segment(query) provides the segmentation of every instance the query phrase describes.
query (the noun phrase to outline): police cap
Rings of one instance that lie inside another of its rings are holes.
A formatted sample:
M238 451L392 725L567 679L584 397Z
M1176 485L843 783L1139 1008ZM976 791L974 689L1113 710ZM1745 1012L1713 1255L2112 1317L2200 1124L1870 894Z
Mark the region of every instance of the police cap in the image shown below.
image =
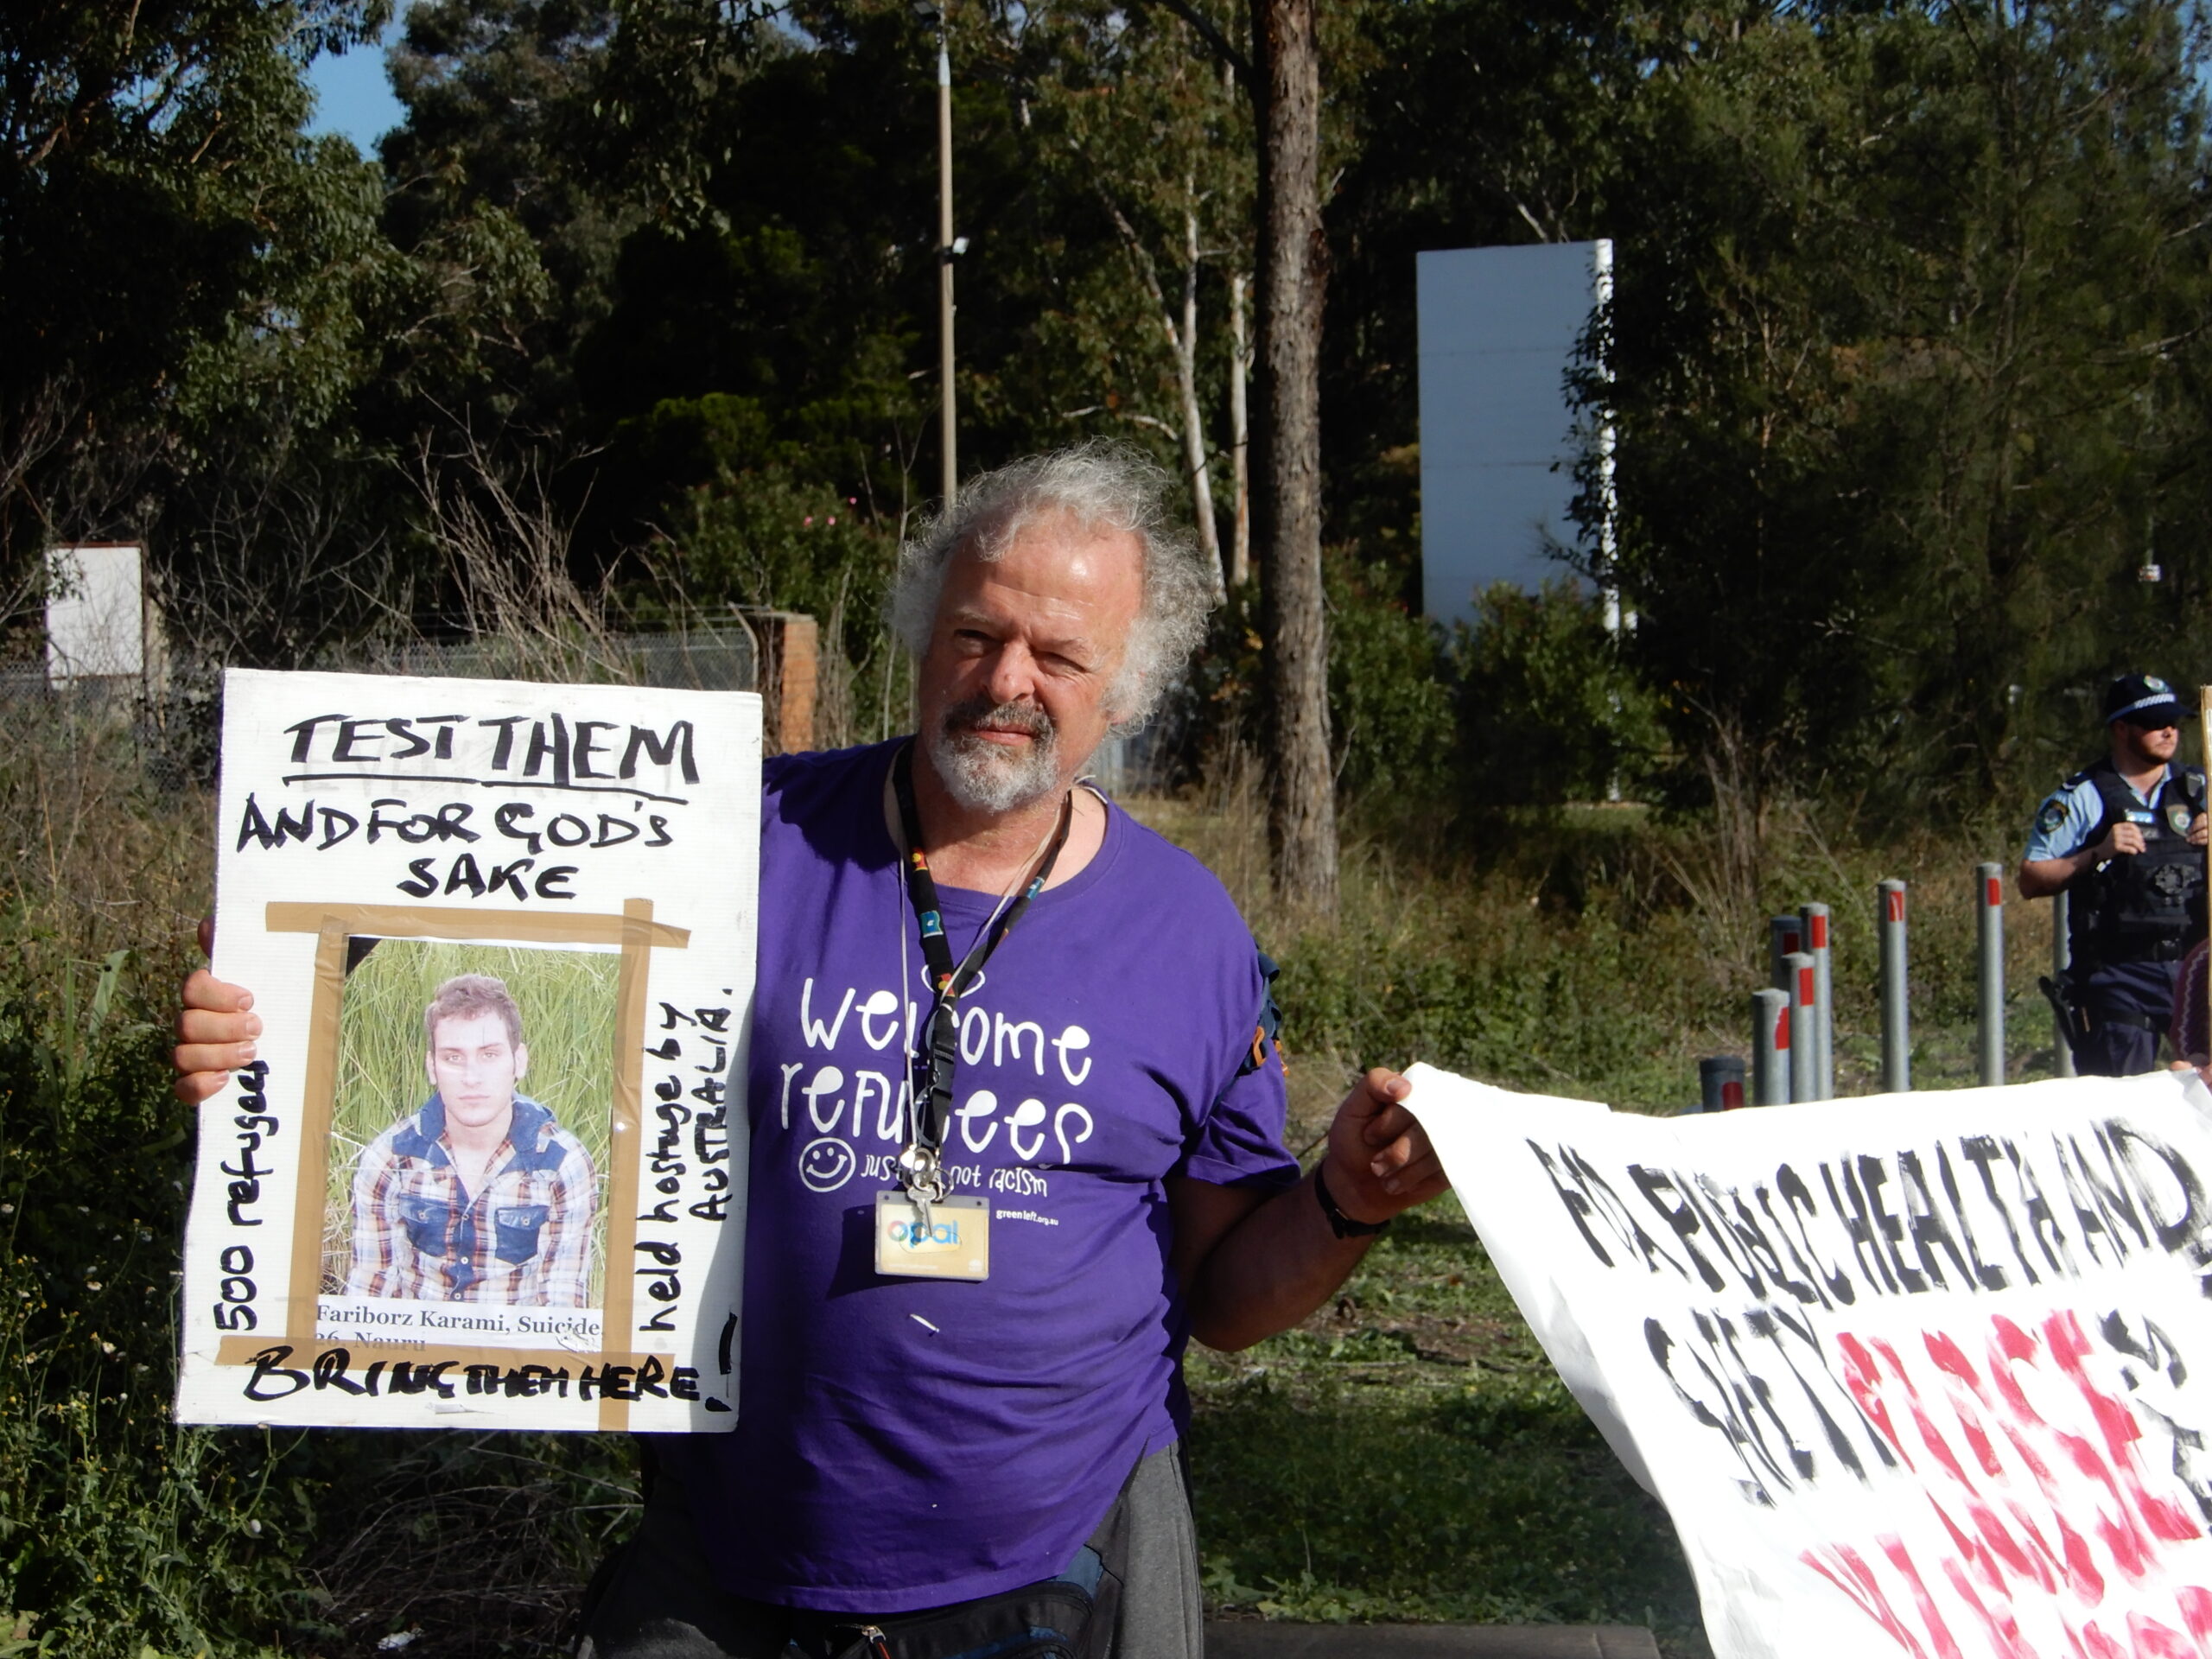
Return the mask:
M2166 681L2154 676L2131 674L2116 678L2106 691L2102 719L2106 724L2122 720L2139 728L2153 730L2179 724L2182 713L2180 702Z

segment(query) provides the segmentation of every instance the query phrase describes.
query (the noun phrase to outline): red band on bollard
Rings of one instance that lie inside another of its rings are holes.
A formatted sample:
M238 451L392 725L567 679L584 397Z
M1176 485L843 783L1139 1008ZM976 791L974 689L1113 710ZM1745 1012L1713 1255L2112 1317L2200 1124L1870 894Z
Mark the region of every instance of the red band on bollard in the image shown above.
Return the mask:
M1985 905L1993 908L2002 905L2002 887L2001 880L1998 878L1988 878L1985 884Z
M1799 981L1798 999L1801 1004L1810 1006L1816 1001L1815 974L1814 969L1807 968L1799 969Z
M1885 899L1888 921L1894 924L1902 924L1905 918L1905 894L1901 889L1885 893Z
M1745 1105L1744 1085L1739 1082L1731 1080L1722 1085L1723 1110L1731 1110L1741 1108Z
M1811 948L1816 950L1828 948L1827 930L1827 918L1816 915L1810 918Z
M1801 934L1796 931L1785 931L1783 935L1783 954L1786 955L1797 953L1804 948Z
M1778 1052L1789 1048L1789 1014L1786 1003L1777 1014L1774 1046Z

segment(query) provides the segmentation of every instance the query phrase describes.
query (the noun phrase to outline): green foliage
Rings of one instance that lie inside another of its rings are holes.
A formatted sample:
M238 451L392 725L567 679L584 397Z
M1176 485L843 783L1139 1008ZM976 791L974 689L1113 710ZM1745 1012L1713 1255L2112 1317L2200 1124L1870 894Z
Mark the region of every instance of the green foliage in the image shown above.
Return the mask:
M58 1003L32 1004L19 980L0 997L0 1351L9 1379L0 1414L0 1605L31 1620L25 1651L138 1659L141 1643L188 1654L229 1633L290 1622L309 1611L309 1586L273 1545L302 1518L287 1490L267 1484L268 1446L261 1436L179 1430L167 1421L175 1340L174 1269L190 1150L188 1114L165 1096L165 1032L156 1022L168 979L149 984L125 952L73 966L56 987Z
M2069 764L2094 681L2126 664L2212 677L2212 650L2186 627L2212 572L2190 532L2209 504L2200 48L2177 0L2115 8L2058 0L1986 19L1973 8L1514 7L1494 0L1325 7L1330 311L1325 348L1329 537L1360 552L1332 574L1341 779L1356 795L1403 798L1450 790L1449 747L1478 800L1588 796L1615 778L1674 804L1820 792L1881 817L1958 814ZM690 0L432 0L411 8L392 72L409 114L372 167L342 142L303 137L308 60L375 35L382 0L159 10L43 0L0 22L0 295L21 347L0 361L0 534L15 574L52 537L148 536L188 674L220 659L294 662L365 635L474 625L480 603L440 508L538 477L579 589L632 614L677 620L730 603L842 613L849 732L877 730L900 701L872 620L887 551L937 491L933 41L901 0L815 0L785 10ZM1229 288L1249 267L1250 108L1185 8L1056 1L950 11L957 154L959 415L968 467L1104 429L1211 483L1224 535L1230 518ZM1605 675L1567 671L1586 633L1548 601L1508 601L1453 658L1459 741L1440 745L1422 643L1384 613L1406 585L1390 573L1418 522L1412 281L1417 250L1603 232L1622 248L1606 361L1580 388L1618 431L1618 583L1643 622ZM1547 732L1504 713L1550 674L1547 707L1562 685L1605 684L1604 718ZM846 506L868 534L798 545L817 499ZM1256 731L1248 703L1202 698L1200 741ZM1197 0L1194 13L1241 51L1243 8ZM1230 621L1217 677L1249 683L1241 621Z
M228 0L184 9L34 0L9 9L0 31L0 76L10 90L0 113L0 219L9 229L0 257L0 289L17 338L0 383L16 437L50 397L120 422L144 416L195 345L242 319L263 293L263 259L285 247L270 238L273 216L290 221L307 204L282 197L302 169L340 158L310 155L296 130L308 103L298 70L315 51L372 35L388 11L382 0L320 0L298 7Z
M893 519L925 493L914 470L925 454L933 476L935 389L919 378L934 359L935 253L929 207L935 195L933 91L919 33L902 8L829 8L805 21L817 29L818 49L794 51L779 30L747 25L739 30L748 67L700 92L696 106L638 140L663 157L732 156L693 175L691 203L631 232L614 262L610 308L578 347L575 368L588 423L610 446L591 524L618 542L647 524L667 529L688 490L759 468L781 472ZM1011 165L1004 95L988 86L963 103L963 152L969 189L997 189ZM963 272L963 303L981 314L963 340L964 360L980 370L1004 348L992 339L1003 304ZM753 165L752 155L776 156L774 166Z
M1617 235L1609 205L1615 191L1630 188L1619 157L1621 111L1635 103L1666 22L1664 11L1596 0L1555 0L1538 12L1509 0L1392 0L1391 3L1324 6L1321 16L1346 31L1323 64L1333 80L1324 116L1336 124L1334 188L1326 200L1332 316L1323 340L1325 476L1332 532L1347 536L1410 532L1419 516L1416 257L1422 251Z
M1450 696L1435 629L1398 596L1398 571L1388 562L1363 565L1341 556L1329 561L1325 569L1328 599L1330 710L1341 787L1376 802L1393 796L1410 802L1434 798L1452 773L1453 735Z
M1624 660L1621 645L1605 630L1602 599L1561 578L1533 594L1509 584L1497 584L1478 596L1476 622L1454 641L1458 728L1467 801L1478 807L1603 799L1611 792L1633 795L1661 741L1654 702Z
M864 504L770 471L727 474L692 493L690 520L677 554L684 587L692 595L754 607L782 606L826 619L842 607L871 618L880 607L898 545Z
M1670 1108L1688 1094L1688 1046L1713 1039L1705 1024L1719 1012L1704 976L1647 982L1656 934L1681 949L1679 917L1644 911L1637 890L1651 876L1648 852L1636 845L1636 825L1584 808L1567 819L1554 811L1516 826L1513 857L1490 869L1471 867L1458 881L1421 883L1418 899L1406 887L1407 872L1393 871L1391 903L1376 893L1357 901L1379 912L1340 933L1268 943L1283 962L1286 1030L1299 1050L1396 1065L1417 1059L1545 1093L1599 1091L1594 1097L1652 1109Z
M1356 546L1326 550L1324 565L1329 644L1329 705L1340 789L1382 818L1425 814L1437 800L1449 798L1456 772L1450 664L1434 626L1403 601L1403 569L1392 558L1366 560ZM1232 591L1215 617L1192 671L1194 748L1202 752L1207 741L1227 748L1262 729L1265 690L1256 588Z
M1643 622L1629 647L1687 761L1726 747L1745 762L1752 785L1862 791L1876 811L1967 810L1987 792L2047 774L2087 724L2065 696L2147 652L2202 660L2183 630L2204 577L2192 531L2207 447L2197 367L2207 266L2201 207L2202 90L2182 10L2060 2L1993 13L1970 7L1785 11L1747 23L1691 18L1618 127L1623 181L1607 224L1624 250L1614 305L1582 393L1617 419L1621 583ZM2166 566L2169 582L2146 592L2133 574L2147 557ZM1591 463L1583 511L1594 524L1602 492Z
M821 748L887 738L905 728L912 692L912 664L880 620L904 513L882 514L864 499L839 494L779 466L743 472L718 468L713 481L690 491L673 539L659 558L664 577L690 613L708 617L729 610L792 610L813 616L819 626L815 741ZM733 403L711 397L679 414L666 405L655 412L664 435L682 432L697 412L708 443L715 442L715 424L732 410Z
M391 60L391 76L408 118L384 140L385 233L410 262L405 332L396 334L385 371L414 397L429 396L486 424L540 434L575 417L574 359L579 340L607 310L619 240L644 217L639 192L610 186L597 107L606 91L605 49L616 24L613 8L584 0L436 0L408 7L404 37ZM424 410L381 407L379 422L421 420Z
M264 654L360 613L324 586L316 617L283 601L283 572L311 569L377 545L389 517L360 508L330 476L358 448L341 419L365 365L374 296L392 276L377 227L379 181L344 141L310 141L299 130L310 103L301 73L313 54L373 36L389 11L383 0L314 0L298 6L238 0L158 8L54 0L7 9L0 43L0 292L12 340L0 373L0 557L12 588L49 540L152 533L158 572L194 619L178 648L249 643ZM356 509L334 536L328 521L340 503ZM314 474L311 508L298 485Z
M1203 549L1228 569L1224 507L1234 513L1225 406L1233 373L1230 285L1251 277L1256 156L1249 103L1198 31L1166 7L1147 6L1120 12L1079 5L1058 8L1052 31L1056 53L1028 77L1034 156L1057 235L1051 298L1035 327L1041 360L1027 372L1031 398L1047 389L1045 368L1070 436L1103 431L1155 447L1169 468L1189 481ZM1191 8L1232 47L1247 33L1243 8L1215 3Z

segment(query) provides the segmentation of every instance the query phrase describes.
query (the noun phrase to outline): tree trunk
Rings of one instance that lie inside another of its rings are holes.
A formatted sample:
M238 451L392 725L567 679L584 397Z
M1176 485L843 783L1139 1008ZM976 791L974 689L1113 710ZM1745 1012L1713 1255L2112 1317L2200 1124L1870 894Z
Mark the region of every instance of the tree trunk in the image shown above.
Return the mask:
M1262 565L1262 619L1268 696L1269 837L1274 881L1279 896L1323 916L1334 914L1338 893L1338 844L1327 697L1327 661L1322 574L1318 365L1322 318L1323 251L1319 193L1319 83L1314 0L1251 0L1260 156L1259 340L1257 550Z
M1198 290L1199 264L1195 196L1185 201L1186 249L1181 323L1171 310L1153 256L1103 183L1096 186L1099 199L1116 226L1139 278L1155 308L1176 369L1179 431L1173 433L1181 447L1193 499L1194 516L1201 550L1212 571L1217 601L1226 597L1223 559L1214 513L1197 385ZM1134 417L1167 431L1167 424L1140 416Z
M1249 580L1251 535L1249 491L1247 387L1252 359L1247 334L1246 304L1248 278L1241 272L1231 274L1231 346L1229 396L1234 505L1231 546L1228 581L1232 588L1241 588Z
M1213 573L1217 600L1226 596L1225 575L1208 469L1204 426L1198 397L1197 372L1200 254L1194 180L1186 177L1185 215L1185 253L1181 330L1169 329L1176 362L1182 442L1201 550Z

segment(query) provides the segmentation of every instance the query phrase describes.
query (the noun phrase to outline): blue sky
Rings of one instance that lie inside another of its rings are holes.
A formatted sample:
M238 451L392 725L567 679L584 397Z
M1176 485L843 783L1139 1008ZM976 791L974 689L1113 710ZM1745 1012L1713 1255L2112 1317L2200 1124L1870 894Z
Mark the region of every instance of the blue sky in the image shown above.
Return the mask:
M397 9L380 47L360 46L340 56L325 55L310 67L308 79L316 96L316 111L307 129L311 134L336 133L350 137L364 156L373 156L376 140L403 120L403 111L387 77L384 48L396 42L401 32L400 9Z

